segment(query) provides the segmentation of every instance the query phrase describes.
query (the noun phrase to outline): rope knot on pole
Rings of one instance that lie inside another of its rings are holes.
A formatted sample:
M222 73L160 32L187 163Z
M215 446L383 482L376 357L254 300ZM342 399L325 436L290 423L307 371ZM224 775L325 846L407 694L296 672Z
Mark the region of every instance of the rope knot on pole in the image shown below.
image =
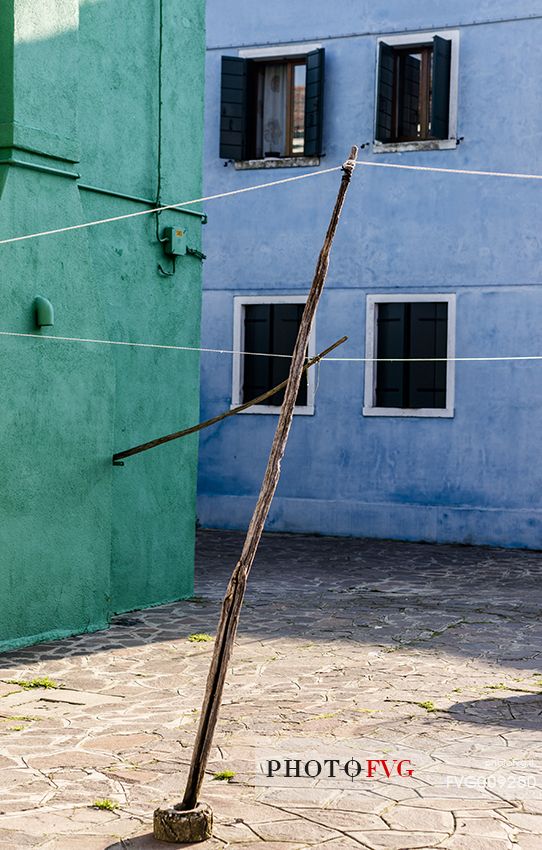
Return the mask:
M349 158L343 163L342 170L344 172L351 176L356 166L357 162L358 148L357 146L353 146L351 150Z

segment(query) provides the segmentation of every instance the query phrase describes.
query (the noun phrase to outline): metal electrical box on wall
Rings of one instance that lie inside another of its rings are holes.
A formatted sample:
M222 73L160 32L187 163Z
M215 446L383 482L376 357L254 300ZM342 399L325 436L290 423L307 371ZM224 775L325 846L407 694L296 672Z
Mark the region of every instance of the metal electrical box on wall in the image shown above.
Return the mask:
M164 249L167 254L173 256L184 256L187 252L187 237L186 230L174 227L167 227L164 231Z

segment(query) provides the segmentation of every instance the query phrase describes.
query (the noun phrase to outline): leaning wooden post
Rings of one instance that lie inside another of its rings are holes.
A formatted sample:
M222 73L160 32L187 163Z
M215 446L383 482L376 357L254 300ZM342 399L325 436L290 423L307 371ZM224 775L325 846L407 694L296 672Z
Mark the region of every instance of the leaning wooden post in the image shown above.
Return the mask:
M182 803L174 807L156 810L154 814L154 838L174 842L207 840L212 834L212 812L209 806L198 801L218 716L226 673L233 646L248 576L253 563L280 475L281 463L286 446L304 366L308 341L313 321L326 278L331 248L357 157L358 149L355 145L351 150L349 159L343 164L343 174L336 202L318 260L312 284L302 317L292 358L285 395L258 500L247 533L241 556L231 576L223 602L207 684L186 787Z

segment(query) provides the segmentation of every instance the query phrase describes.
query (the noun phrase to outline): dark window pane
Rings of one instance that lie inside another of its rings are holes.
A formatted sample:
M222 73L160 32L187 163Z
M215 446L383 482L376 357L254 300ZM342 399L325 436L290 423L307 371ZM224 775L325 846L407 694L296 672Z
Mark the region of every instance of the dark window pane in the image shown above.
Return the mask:
M432 408L446 408L446 398L448 307L447 302L410 302L402 303L392 302L377 305L377 358L385 360L397 358L399 362L377 362L375 406L408 409ZM416 362L404 362L411 359Z
M447 358L447 304L442 302L422 302L410 304L410 335L411 341L410 358ZM410 364L409 398L408 408L446 408L446 362L431 362L417 362Z
M421 81L422 55L418 53L408 54L404 53L399 55L399 60L397 64L398 112L398 135L400 138L417 139L421 137Z
M385 360L389 358L405 358L405 352L405 304L393 302L378 304L377 325L377 358ZM403 407L404 391L404 363L377 362L376 405L380 407L390 407L399 408Z
M429 45L422 45L410 48L393 48L381 42L379 56L378 103L376 138L381 141L388 142L414 141L427 139L431 137L433 73L433 47Z
M304 306L303 304L286 304L252 305L245 305L245 350L268 354L279 354L292 355ZM291 362L289 358L273 357L252 357L248 354L244 358L244 376L242 396L243 403L267 391L287 378ZM298 405L307 405L307 377L305 372L302 379L297 400ZM284 389L264 401L266 405L281 406L284 396Z
M259 304L245 306L245 336L244 349L248 351L268 353L271 349L270 333L271 329L271 305ZM249 356L244 356L244 370L243 403L263 393L271 387L270 358Z

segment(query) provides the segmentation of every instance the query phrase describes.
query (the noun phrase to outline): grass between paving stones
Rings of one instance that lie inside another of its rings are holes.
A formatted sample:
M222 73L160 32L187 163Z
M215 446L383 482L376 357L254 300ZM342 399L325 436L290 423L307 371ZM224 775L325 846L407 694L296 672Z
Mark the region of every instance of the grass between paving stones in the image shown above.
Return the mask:
M235 777L235 772L228 770L218 772L213 775L213 780L222 781L229 781Z
M489 685L484 686L484 690L503 690L511 692L526 693L537 693L540 691L534 691L529 688L509 686L504 683L500 682L500 683ZM536 682L532 683L534 688L542 689L542 682ZM515 681L521 681L520 679Z
M195 643L205 642L209 642L213 640L213 638L211 635L204 633L196 633L188 636L188 641Z
M106 798L103 799L98 799L93 802L92 807L98 809L108 811L114 811L119 808L119 803Z
M437 709L435 705L432 701L429 700L416 703L419 707L423 708L428 712L433 712L437 710Z
M15 722L19 721L30 722L40 719L35 717L27 716L11 715L13 716L0 717L0 722Z
M311 716L307 718L304 722L307 722L316 720L329 719L336 716L341 713L337 711L335 712L329 712Z
M46 676L32 679L33 680L8 680L7 684L14 684L26 690L37 688L50 689L57 689L63 686Z

